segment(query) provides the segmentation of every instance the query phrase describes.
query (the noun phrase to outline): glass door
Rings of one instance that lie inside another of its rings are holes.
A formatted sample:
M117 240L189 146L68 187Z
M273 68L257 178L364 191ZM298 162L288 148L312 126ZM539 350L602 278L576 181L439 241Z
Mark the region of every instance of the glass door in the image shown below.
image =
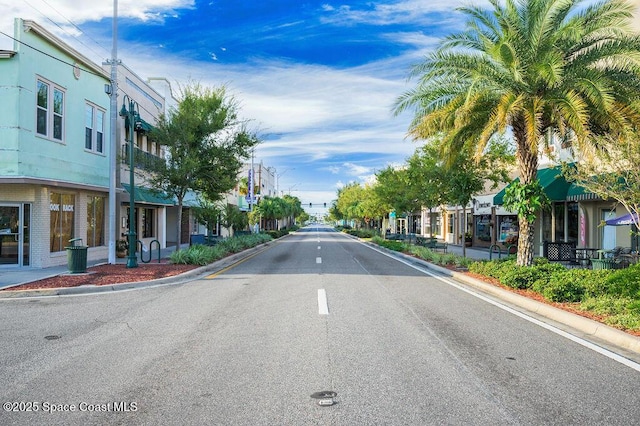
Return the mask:
M0 267L5 266L25 266L29 265L29 231L30 205L5 205L0 205Z

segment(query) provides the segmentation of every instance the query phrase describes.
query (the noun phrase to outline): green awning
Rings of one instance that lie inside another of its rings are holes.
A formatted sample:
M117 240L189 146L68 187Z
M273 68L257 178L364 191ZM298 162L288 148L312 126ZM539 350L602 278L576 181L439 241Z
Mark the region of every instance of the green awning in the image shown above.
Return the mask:
M175 205L174 201L162 193L152 189L136 186L134 191L134 195L135 203L148 204L158 205L173 206ZM130 195L130 185L126 184L122 184L122 186Z
M536 177L550 201L565 201L571 183L567 182L561 172L562 170L560 166L550 168L540 169L536 172ZM493 201L494 205L502 205L505 193L510 184L497 193L494 197ZM519 178L515 178L514 182L519 182Z
M575 183L572 183L568 190L566 199L569 201L597 200L601 198L597 195L589 191L583 187Z
M139 120L140 126L142 131L146 132L150 132L153 128L153 126L140 117ZM127 115L125 118L125 125L128 129L129 123L129 118Z

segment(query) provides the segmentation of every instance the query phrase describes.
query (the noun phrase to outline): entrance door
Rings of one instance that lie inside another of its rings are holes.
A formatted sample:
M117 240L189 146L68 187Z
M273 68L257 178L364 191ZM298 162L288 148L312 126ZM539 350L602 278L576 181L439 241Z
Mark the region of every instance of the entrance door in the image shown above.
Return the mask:
M8 205L4 204L0 206L0 267L5 266L25 266L29 265L29 231L30 205Z
M602 233L602 249L607 250L613 249L616 245L616 231L614 226L604 225ZM615 212L612 210L602 210L602 220L605 221L615 217Z

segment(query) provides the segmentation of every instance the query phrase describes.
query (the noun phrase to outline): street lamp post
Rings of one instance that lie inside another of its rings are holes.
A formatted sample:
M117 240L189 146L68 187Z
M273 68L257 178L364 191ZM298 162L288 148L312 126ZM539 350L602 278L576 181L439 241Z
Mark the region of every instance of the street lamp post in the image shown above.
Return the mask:
M134 130L140 130L141 124L139 113L139 105L127 95L124 95L122 107L120 111L120 116L128 119L129 129L129 163L130 171L129 184L130 188L129 217L128 247L127 268L133 268L138 267L136 253L137 237L135 229L135 210L134 159L134 141L133 136ZM128 109L126 108L127 100L129 105Z

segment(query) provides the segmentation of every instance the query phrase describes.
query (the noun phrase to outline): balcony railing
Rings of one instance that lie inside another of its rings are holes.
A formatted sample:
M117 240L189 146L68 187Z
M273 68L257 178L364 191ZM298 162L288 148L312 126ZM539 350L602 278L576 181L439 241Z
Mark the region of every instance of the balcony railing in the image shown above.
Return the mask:
M155 170L164 163L164 159L148 152L144 151L137 147L134 147L134 161L135 167L147 171L151 171ZM122 145L121 162L124 164L129 164L129 143Z

